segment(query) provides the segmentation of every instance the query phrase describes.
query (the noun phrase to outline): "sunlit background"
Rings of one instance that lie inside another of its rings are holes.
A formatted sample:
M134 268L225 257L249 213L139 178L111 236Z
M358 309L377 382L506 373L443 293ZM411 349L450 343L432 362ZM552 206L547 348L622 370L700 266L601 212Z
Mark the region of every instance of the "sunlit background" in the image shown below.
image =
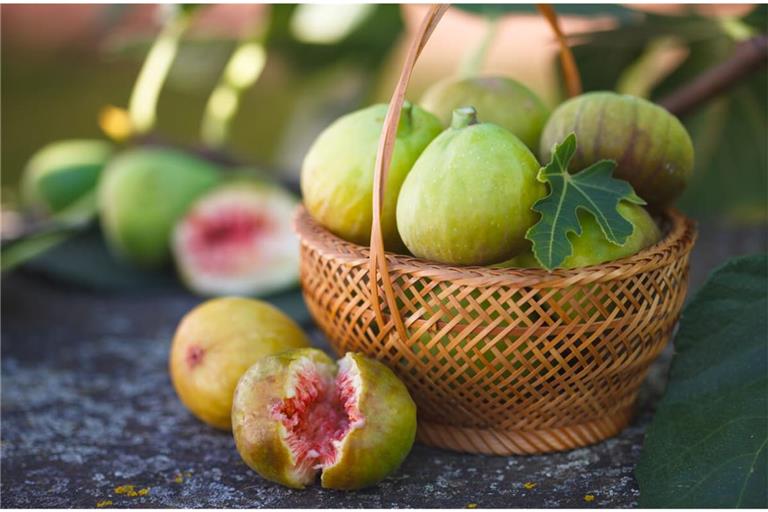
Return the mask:
M258 166L288 182L296 182L304 152L318 132L337 116L364 105L388 99L409 37L424 11L425 6L371 5L219 5L179 9L174 6L136 5L7 5L2 7L2 203L5 210L18 207L18 179L28 158L44 144L60 139L103 137L119 141L148 139L214 153L217 157ZM586 90L612 89L657 99L727 57L738 43L749 38L766 25L766 6L573 6L558 6L562 26L571 39ZM694 137L697 157L696 176L679 205L693 216L747 224L766 223L766 74L763 68L683 119ZM555 45L550 29L530 4L452 9L440 25L418 65L408 96L415 101L432 82L474 66L477 72L506 74L531 87L552 107L563 98Z

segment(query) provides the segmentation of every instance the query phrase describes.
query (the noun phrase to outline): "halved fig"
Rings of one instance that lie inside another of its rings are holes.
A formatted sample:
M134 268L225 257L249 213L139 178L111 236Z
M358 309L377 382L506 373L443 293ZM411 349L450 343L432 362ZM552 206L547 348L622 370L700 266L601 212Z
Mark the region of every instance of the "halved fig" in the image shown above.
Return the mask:
M360 354L348 353L337 364L319 349L297 349L261 359L242 376L235 391L232 413L233 432L238 451L246 464L267 479L293 488L302 488L313 483L320 471L322 487L351 490L374 485L398 468L411 449L416 433L416 407L405 386L387 366Z
M263 295L289 286L297 282L299 263L299 242L291 227L291 220L297 201L292 195L277 186L264 183L242 181L221 185L199 199L175 227L173 238L173 253L180 276L190 290L204 296L227 295Z

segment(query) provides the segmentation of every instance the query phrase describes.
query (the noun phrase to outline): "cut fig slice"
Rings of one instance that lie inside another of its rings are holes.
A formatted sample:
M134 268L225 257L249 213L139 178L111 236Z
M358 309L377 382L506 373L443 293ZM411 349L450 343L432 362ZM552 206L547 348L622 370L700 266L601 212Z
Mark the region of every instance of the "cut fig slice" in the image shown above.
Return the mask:
M233 402L232 423L237 448L245 463L265 478L293 488L302 488L313 483L320 472L322 487L341 489L357 489L375 484L396 469L410 451L415 437L416 423L416 408L405 387L386 365L358 354L349 353L337 364L318 349L296 349L260 360L245 373L238 384Z
M174 229L173 252L180 276L190 290L204 296L227 295L264 295L294 284L298 279L299 256L299 242L291 227L291 219L298 200L277 186L253 182L233 182L218 187L196 201Z

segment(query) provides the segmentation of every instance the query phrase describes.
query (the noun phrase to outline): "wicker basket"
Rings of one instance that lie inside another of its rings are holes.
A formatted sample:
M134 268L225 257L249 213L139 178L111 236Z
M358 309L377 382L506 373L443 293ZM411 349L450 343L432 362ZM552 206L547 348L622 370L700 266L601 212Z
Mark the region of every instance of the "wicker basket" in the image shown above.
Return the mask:
M391 153L392 140L409 75L418 54L444 9L433 7L408 57L385 123L377 164L374 193L374 219L370 249L344 241L321 227L301 207L294 222L301 241L301 282L308 309L337 352L361 351L388 364L407 383L419 410L419 439L427 444L464 452L499 454L529 454L569 449L597 442L618 433L629 421L636 395L650 365L669 340L683 304L687 286L688 258L696 235L693 223L672 209L660 220L665 234L660 242L629 258L585 268L549 272L537 269L496 269L485 267L459 267L383 252L379 220L382 186Z

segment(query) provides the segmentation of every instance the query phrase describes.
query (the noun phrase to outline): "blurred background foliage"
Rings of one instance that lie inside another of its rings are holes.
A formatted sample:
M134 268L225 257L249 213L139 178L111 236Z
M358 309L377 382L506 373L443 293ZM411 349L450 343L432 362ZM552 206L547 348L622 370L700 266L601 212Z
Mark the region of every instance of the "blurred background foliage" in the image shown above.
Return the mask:
M181 34L179 49L159 98L152 138L194 149L213 144L234 160L258 166L295 185L304 153L316 135L334 118L367 103L388 100L409 38L426 6L370 5L216 5L191 8L189 27ZM147 52L169 16L168 6L140 5L6 5L2 6L2 203L5 211L18 205L18 179L28 158L43 145L59 139L104 136L99 120L106 106L127 110L132 89ZM565 33L569 35L586 90L613 89L658 100L712 66L728 58L738 43L768 28L767 6L688 6L668 4L655 6L557 5ZM695 177L679 206L697 218L714 218L741 223L767 223L768 157L768 81L765 66L723 94L682 118L694 138L697 157ZM557 63L557 48L547 25L531 5L472 5L451 9L434 34L417 67L409 94L414 101L434 81L457 72L482 47L479 72L506 74L530 86L552 107L564 98ZM226 83L234 52L251 57L251 76ZM206 117L218 108L234 110L225 126L212 127Z

